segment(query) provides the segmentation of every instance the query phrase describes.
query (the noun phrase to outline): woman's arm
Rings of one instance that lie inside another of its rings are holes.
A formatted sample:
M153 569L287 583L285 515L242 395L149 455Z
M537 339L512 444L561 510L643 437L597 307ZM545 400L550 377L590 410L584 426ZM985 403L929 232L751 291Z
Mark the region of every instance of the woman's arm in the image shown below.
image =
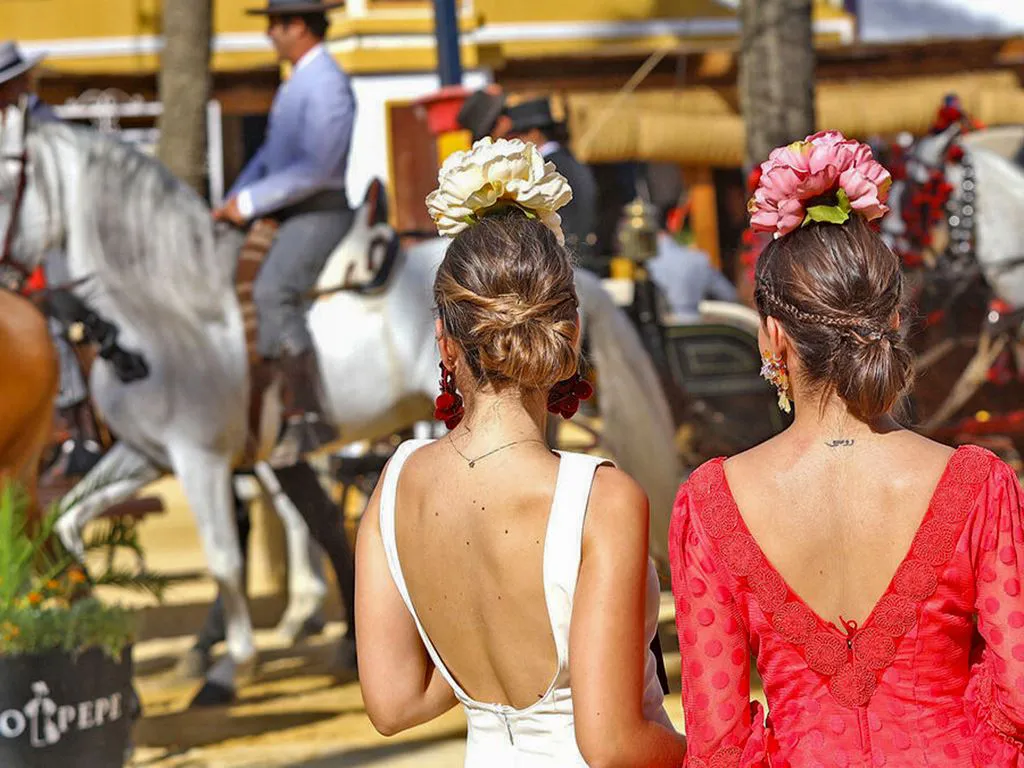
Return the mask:
M383 735L390 736L433 719L458 704L454 693L433 664L420 637L414 621L399 592L389 570L379 525L381 487L388 472L386 468L370 500L360 526L356 544L356 628L359 675L366 711L375 728Z
M583 553L575 597L570 636L570 663L577 742L586 763L597 768L640 766L647 768L680 767L686 754L685 738L660 724L645 720L642 707L646 646L644 633L648 560L648 501L643 491L629 476L619 470L603 467L598 470L591 494L584 531Z

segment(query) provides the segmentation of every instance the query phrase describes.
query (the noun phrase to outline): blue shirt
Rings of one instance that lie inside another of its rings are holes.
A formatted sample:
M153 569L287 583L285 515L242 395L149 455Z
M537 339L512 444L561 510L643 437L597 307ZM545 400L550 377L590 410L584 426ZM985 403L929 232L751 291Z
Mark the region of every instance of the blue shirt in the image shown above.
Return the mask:
M248 219L259 218L306 199L321 191L345 189L346 172L356 111L355 99L349 79L322 45L317 45L298 61L289 80L278 89L269 117L267 135L264 143L242 171L229 193L229 198L237 196L240 212Z
M659 233L657 255L645 264L652 280L663 293L671 311L681 322L696 322L700 318L699 303L706 299L733 302L737 301L737 293L735 288L722 273L713 267L704 252L682 245L667 233Z

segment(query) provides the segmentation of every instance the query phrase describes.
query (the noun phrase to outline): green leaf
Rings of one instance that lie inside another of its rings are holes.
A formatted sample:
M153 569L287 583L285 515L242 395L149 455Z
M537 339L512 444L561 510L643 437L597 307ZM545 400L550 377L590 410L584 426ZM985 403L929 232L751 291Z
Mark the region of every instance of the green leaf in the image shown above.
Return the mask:
M849 212L838 205L832 206L819 205L808 208L805 222L812 221L837 224L841 224L845 222L849 219Z
M848 213L852 210L849 198L843 187L839 187L837 194L838 207L842 210Z

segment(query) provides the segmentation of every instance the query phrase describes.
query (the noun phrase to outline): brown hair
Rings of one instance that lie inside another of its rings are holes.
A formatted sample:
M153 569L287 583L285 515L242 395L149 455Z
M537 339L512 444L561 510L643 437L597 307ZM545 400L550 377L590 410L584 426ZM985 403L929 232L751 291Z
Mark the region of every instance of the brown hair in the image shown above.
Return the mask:
M913 381L913 359L902 332L896 328L897 314L902 308L904 280L899 259L861 217L855 215L845 225L811 224L770 243L759 256L755 272L755 297L761 317L772 316L779 320L797 349L806 381L821 388L823 396L833 391L846 403L853 416L868 421L889 412Z
M476 381L529 390L545 389L572 375L578 368L578 355L575 344L578 305L571 258L547 227L514 207L489 215L457 236L450 243L434 282L434 296L445 333L462 347Z

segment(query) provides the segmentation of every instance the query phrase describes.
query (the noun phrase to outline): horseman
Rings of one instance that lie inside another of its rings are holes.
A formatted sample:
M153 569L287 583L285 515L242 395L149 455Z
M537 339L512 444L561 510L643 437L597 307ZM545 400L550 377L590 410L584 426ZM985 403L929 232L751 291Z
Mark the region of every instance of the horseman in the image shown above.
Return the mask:
M470 131L474 142L488 135L498 138L518 138L536 144L543 158L554 164L559 173L566 177L573 192L573 200L560 211L566 243L580 258L584 265L592 254L597 243L598 199L598 187L592 171L578 160L564 144L567 139L565 127L554 119L548 98L535 99L507 107L504 95L496 85L470 94L459 111L458 120L463 128Z
M557 122L553 116L549 98L538 98L505 108L504 114L507 119L507 137L529 141L538 147L543 158L553 163L559 173L566 177L573 192L573 200L560 211L566 243L578 256L585 265L597 244L598 200L598 187L593 174L589 167L579 162L565 143L568 137L564 124Z
M117 342L118 330L114 325L100 316L70 290L65 255L61 248L54 248L45 256L45 272L32 278L33 287L41 288L48 283L41 306L50 319L51 334L58 353L61 373L61 385L56 405L72 437L61 447L61 458L47 473L44 483L61 475L67 478L83 475L99 460L101 453L95 419L91 409L87 384L72 343L92 342L98 344L100 356L110 361L117 376L123 381L128 382L144 378L148 373L146 362L141 356L123 349ZM53 110L37 96L33 88L32 71L44 58L43 54L25 56L13 41L0 42L0 111L25 99L28 109L27 120L41 122L60 121Z
M267 138L230 189L226 203L213 212L214 218L243 227L258 219L271 218L281 225L253 287L258 319L258 351L269 368L283 373L291 397L286 429L270 461L279 465L293 464L300 456L335 440L337 433L324 416L318 364L306 320L309 293L334 248L350 228L354 215L346 197L345 180L356 108L351 82L322 44L329 26L326 11L344 3L314 0L269 0L265 7L246 12L268 17L268 33L280 60L293 66L290 79L278 89L270 115Z

